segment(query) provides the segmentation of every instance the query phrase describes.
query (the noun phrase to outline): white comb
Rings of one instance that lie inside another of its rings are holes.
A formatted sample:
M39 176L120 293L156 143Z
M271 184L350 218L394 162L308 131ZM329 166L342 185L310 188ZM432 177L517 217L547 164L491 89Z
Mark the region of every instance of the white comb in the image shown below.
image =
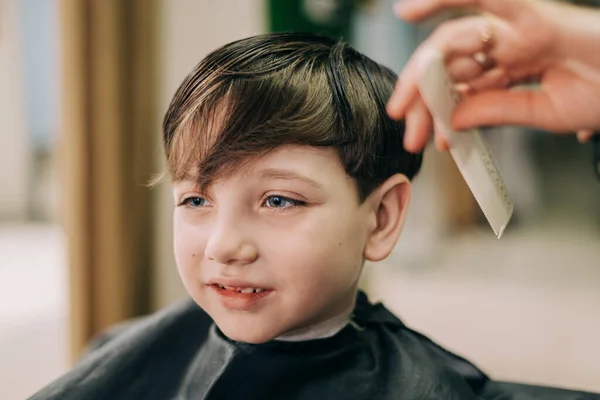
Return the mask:
M478 129L471 129L457 133L451 126L451 117L454 109L461 99L460 95L454 88L453 83L446 70L442 55L438 52L433 50L424 55L423 62L420 66L419 88L421 95L433 118L434 123L443 134L449 146L450 152L462 175L497 237L501 237L512 215L514 206L513 201L499 172L494 160Z

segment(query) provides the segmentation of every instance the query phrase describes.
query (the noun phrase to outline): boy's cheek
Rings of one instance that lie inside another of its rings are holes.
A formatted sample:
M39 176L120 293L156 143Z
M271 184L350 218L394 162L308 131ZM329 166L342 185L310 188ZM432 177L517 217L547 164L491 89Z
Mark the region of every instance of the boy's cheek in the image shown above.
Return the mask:
M202 231L193 225L187 224L183 221L178 221L176 220L174 224L174 250L176 261L179 266L185 266L199 262L203 258L205 245L205 238L203 238Z

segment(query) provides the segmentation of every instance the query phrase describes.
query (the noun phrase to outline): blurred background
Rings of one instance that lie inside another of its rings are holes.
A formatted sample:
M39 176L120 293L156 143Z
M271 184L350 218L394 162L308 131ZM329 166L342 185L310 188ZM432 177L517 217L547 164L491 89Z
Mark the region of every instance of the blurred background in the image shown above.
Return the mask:
M121 320L152 312L186 296L176 271L171 248L172 197L167 183L151 190L144 186L163 166L159 123L177 86L197 62L212 49L236 39L269 31L309 30L343 38L374 59L399 72L414 48L439 22L457 15L448 14L419 25L408 25L394 18L391 0L69 0L0 0L0 383L0 399L24 399L69 369L92 335ZM390 259L366 268L363 287L374 300L382 300L410 326L477 364L493 378L600 392L600 217L600 184L593 175L590 146L579 144L574 137L558 137L513 126L484 132L516 202L514 218L501 241L495 238L449 156L427 149L423 170L414 183L414 198L402 237Z

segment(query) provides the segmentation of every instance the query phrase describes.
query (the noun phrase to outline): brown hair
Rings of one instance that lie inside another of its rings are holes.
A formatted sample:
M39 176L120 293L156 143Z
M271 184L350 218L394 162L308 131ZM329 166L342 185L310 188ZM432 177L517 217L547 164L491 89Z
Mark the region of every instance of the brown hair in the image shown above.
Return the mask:
M279 146L291 144L335 148L348 175L356 179L360 200L364 200L374 189L393 174L401 173L412 179L420 168L422 155L410 153L403 149L404 123L392 120L386 115L385 104L396 82L396 75L346 44L312 34L276 33L251 37L230 43L212 52L194 68L175 93L164 120L164 142L168 170L174 181L194 179L203 189L216 178L225 176L249 161L266 154Z

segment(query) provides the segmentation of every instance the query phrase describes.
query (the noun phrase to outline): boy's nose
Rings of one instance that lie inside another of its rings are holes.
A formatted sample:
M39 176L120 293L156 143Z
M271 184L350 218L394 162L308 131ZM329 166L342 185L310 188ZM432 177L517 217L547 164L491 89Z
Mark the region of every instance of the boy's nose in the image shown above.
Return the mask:
M247 264L252 262L257 258L258 254L257 248L248 235L245 235L238 225L220 224L213 232L205 248L205 257L221 264Z

